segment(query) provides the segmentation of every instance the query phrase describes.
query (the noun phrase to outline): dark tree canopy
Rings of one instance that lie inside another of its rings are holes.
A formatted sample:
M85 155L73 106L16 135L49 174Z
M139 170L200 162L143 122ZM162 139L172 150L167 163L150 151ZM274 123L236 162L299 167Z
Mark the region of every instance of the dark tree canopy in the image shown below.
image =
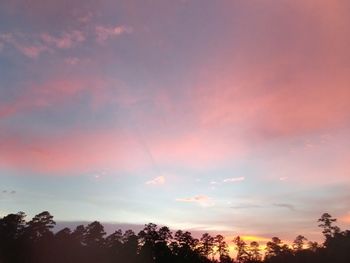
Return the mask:
M200 239L194 238L190 232L179 230L174 233L166 226L159 227L155 224L151 223L145 225L144 229L137 234L131 230L123 231L119 229L107 236L103 226L100 222L95 221L85 226L80 224L73 230L66 227L58 231L54 231L55 221L49 212L45 211L35 216L29 221L25 220L26 215L22 212L7 215L0 219L0 263L119 263L263 263L350 263L350 230L341 231L335 224L337 220L325 212L318 221L326 240L321 244L308 240L302 235L297 235L291 246L283 243L280 238L274 237L266 244L265 253L258 242L253 241L248 245L240 236L236 236L232 242L235 248L234 258L231 258L228 248L228 241L221 235L212 236L208 233L204 233Z

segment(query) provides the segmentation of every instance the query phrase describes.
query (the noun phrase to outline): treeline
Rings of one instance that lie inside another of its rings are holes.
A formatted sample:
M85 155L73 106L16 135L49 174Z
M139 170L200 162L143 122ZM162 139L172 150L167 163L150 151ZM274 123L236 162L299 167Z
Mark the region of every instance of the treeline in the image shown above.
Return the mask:
M279 237L273 237L262 250L260 243L254 241L248 244L238 236L232 240L236 251L234 259L229 255L228 244L222 235L211 236L207 232L198 239L193 237L190 232L179 230L173 234L167 226L160 227L151 223L147 224L139 233L129 230L123 232L118 230L107 236L102 225L96 221L85 226L80 224L73 230L65 228L55 233L53 231L55 223L51 214L45 211L37 215L31 220L27 222L24 213L10 214L0 219L0 263L148 263L258 263L262 262L271 263L350 263L350 230L342 231L335 225L336 219L327 213L323 214L318 221L325 238L324 244L308 241L304 236L298 235L292 245L283 244Z

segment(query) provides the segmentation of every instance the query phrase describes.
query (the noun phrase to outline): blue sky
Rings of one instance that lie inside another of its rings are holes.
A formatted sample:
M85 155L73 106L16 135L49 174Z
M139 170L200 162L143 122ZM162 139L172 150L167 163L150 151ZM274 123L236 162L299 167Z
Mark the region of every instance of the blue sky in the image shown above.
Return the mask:
M257 237L262 240L277 235L289 241L300 233L312 239L320 239L316 220L325 211L338 218L341 226L350 224L349 181L350 75L348 13L350 6L346 1L237 1L98 1L2 1L0 8L0 188L1 216L11 212L24 211L30 216L47 209L60 221L81 221L98 220L111 223L142 224L150 221L176 228L216 231Z

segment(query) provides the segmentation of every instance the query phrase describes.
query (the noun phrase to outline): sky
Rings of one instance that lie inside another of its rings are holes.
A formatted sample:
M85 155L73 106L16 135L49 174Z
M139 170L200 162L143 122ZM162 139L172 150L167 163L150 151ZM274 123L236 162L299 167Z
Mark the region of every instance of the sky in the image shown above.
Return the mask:
M223 1L201 0L145 1L123 0L116 1L68 0L1 0L0 8L0 216L25 210L29 218L47 209L57 221L68 222L97 220L110 224L140 225L151 222L177 229L218 232L231 236L239 234L261 242L276 235L287 242L301 233L312 240L322 240L316 221L325 211L338 218L339 227L348 228L350 224L350 32L350 2L345 0L239 0Z

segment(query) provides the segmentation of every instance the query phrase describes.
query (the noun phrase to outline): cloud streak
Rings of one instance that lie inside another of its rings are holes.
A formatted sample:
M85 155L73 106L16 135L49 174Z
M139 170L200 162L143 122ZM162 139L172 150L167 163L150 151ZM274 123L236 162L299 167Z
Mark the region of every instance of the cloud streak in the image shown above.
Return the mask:
M161 185L165 184L166 180L164 176L160 176L153 178L153 179L146 182L145 184L148 185Z
M234 177L230 178L227 178L222 181L224 183L230 183L241 182L245 180L245 177Z
M215 205L215 202L209 197L205 195L196 195L196 196L184 198L177 198L176 201L179 202L191 203L195 203L203 207L210 207Z
M14 33L10 32L0 33L0 46L2 50L7 45L14 48L27 57L33 59L37 58L44 53L54 53L55 51L73 49L85 43L86 46L92 46L91 38L96 38L96 41L101 44L110 39L126 34L130 34L133 32L130 26L120 25L113 27L109 27L100 25L95 27L95 30L79 29L79 28L68 31L64 30L56 34L56 35L45 32L40 32L32 33L18 32Z
M101 44L102 44L109 39L111 39L119 36L123 34L128 34L132 33L132 29L130 27L122 26L106 27L108 26L96 26L95 30L96 34L96 41Z
M262 208L264 207L260 205L250 204L243 205L245 204L241 205L231 206L231 208L236 209L245 209L258 208Z
M6 33L4 34L0 34L0 40L2 40L2 42L14 47L16 49L21 53L27 57L30 58L34 59L40 56L41 53L49 51L50 49L46 46L40 43L26 43L24 39L23 34L18 34Z
M41 34L41 38L43 42L50 46L51 45L59 49L67 49L71 48L76 45L85 41L87 39L86 38L83 32L76 30L74 30L70 32L63 32L62 36L58 37L56 37L46 33Z
M285 203L276 203L272 205L276 207L286 208L292 211L296 211L296 209L294 205Z

